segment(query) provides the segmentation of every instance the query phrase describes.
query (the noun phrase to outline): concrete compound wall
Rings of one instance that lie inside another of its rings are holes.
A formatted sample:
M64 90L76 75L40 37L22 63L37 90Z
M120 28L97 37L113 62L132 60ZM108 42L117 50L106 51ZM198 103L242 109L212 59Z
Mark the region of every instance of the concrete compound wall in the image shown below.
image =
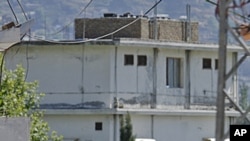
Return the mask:
M0 140L5 141L29 141L30 139L30 122L29 118L15 118L5 117L1 117L0 120Z

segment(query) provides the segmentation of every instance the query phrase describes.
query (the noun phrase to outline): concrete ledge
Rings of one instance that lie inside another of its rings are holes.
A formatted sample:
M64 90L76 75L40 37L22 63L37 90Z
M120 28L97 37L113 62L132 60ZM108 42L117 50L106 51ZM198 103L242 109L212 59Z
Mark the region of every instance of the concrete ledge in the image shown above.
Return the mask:
M216 115L216 111L214 110L170 110L150 109L75 109L77 110L69 109L48 109L50 110L45 110L45 115L116 115L114 114L119 115L125 114L128 112L132 113L130 114L141 115L153 115L172 116L214 116ZM226 116L235 117L241 116L240 115L240 113L236 111L227 111L225 112Z

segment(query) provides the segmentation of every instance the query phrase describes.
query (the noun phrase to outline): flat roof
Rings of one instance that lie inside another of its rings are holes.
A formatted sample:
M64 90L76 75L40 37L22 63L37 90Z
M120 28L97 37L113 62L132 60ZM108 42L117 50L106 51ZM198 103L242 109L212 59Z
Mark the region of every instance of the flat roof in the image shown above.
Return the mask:
M219 45L217 44L206 44L196 43L178 42L172 42L155 40L151 40L145 39L147 40L141 39L136 39L122 38L116 43L120 46L137 46L146 47L163 48L173 49L184 50L191 50L208 51L218 51ZM227 47L228 51L233 52L239 52L243 51L242 47L237 45L228 45Z
M197 43L177 42L173 42L157 40L149 39L129 38L121 38L117 39L102 39L96 40L92 39L88 40L81 40L61 41L22 41L20 44L24 43L26 46L28 42L28 44L37 45L83 45L81 44L88 45L99 45L123 47L136 47L155 48L164 48L168 49L187 50L207 51L218 51L219 45L217 44L209 44ZM242 47L238 45L228 45L226 49L230 52L242 52L244 51Z

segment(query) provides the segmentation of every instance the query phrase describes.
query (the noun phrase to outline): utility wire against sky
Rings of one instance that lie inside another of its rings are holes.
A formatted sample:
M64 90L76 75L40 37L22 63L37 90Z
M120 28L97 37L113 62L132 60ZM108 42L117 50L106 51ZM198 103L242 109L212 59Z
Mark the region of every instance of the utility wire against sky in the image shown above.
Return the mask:
M28 18L22 5L19 0L17 0L18 3L21 9L26 20L28 20Z
M75 21L73 20L71 20L68 24L64 25L61 29L53 33L47 34L50 35L55 35L61 32L69 26ZM86 11L86 10L93 1L94 0L90 0L87 4L79 13L76 17L81 15L82 13Z
M9 0L7 0L7 2L10 8L15 19L17 24L19 24L17 17L14 10L13 9L11 5Z
M114 31L104 35L91 39L80 41L67 42L61 41L47 40L40 38L42 37L37 36L27 35L28 36L31 38L32 38L43 41L51 43L66 44L75 44L84 43L92 41L95 41L106 37L114 34L120 31L136 22L140 19L145 16L155 8L162 0L160 0L157 2L150 8L140 17L140 16L131 22L121 27Z
M67 24L64 26L59 30L54 33L48 34L51 35L55 35L61 32L65 29L71 24L75 21L73 20L71 21ZM7 0L9 6L15 19L17 24L19 24L19 22L15 12L9 0ZM20 1L18 0L17 0L18 4L19 5L26 20L27 22L28 18L27 14L26 14L24 9ZM86 12L86 10L93 1L94 0L90 0L87 4L79 13L76 17L81 15L85 10Z
M15 12L9 0L7 0L7 2L10 8L15 19L17 24L19 24L19 22ZM17 0L19 7L20 7L23 14L27 22L28 18L22 5L19 0Z

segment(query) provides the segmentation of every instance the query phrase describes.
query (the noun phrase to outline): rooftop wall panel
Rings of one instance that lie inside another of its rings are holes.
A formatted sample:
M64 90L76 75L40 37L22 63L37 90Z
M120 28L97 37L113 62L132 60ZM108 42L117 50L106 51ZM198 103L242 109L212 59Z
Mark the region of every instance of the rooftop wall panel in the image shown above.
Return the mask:
M144 18L140 19L132 18L100 18L90 19L84 18L86 19L75 19L75 39L93 38L97 38L111 33L131 23L132 24L121 30L111 35L103 37L105 39L122 38L129 38L150 39L154 39L154 21ZM188 23L184 21L176 20L157 20L157 39L160 40L183 42L187 41L187 36L189 35L188 30ZM191 25L190 29L191 33L189 42L198 42L198 22L191 22L190 25ZM135 22L133 21L138 20Z

